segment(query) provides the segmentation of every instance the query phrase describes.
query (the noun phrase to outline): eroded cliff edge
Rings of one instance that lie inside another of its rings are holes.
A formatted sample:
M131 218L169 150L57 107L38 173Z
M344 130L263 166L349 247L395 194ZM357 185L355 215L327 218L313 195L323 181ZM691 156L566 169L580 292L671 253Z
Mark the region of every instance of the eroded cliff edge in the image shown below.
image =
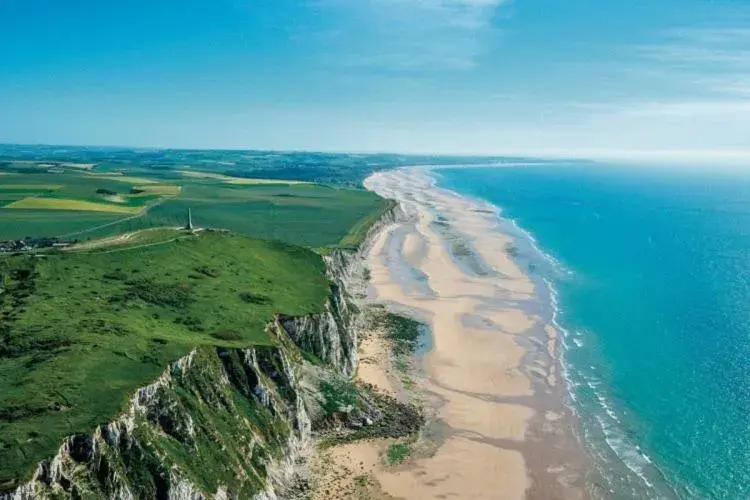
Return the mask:
M320 394L318 381L330 377L348 378L356 371L359 310L352 298L364 293L364 271L360 254L378 230L398 217L398 207L393 206L372 227L358 250L334 250L324 256L330 283L330 295L322 314L299 317L277 317L266 326L273 345L236 349L199 347L169 366L156 381L136 391L125 413L92 433L68 436L53 459L42 461L29 482L0 498L18 500L45 498L191 499L236 498L272 499L293 494L298 485L297 465L310 443L312 425L329 417L325 410L325 395ZM379 417L377 409L353 414L356 425L368 425Z

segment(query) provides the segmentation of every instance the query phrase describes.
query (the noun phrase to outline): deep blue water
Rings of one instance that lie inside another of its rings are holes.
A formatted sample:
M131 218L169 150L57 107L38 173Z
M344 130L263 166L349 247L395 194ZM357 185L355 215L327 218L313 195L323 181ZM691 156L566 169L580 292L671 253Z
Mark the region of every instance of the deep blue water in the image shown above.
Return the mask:
M548 274L559 301L559 323L567 330L563 360L567 369L573 405L580 417L582 435L598 469L593 486L603 496L618 498L660 498L675 495L681 498L750 499L750 174L636 168L571 164L489 169L474 168L436 171L441 186L492 202L536 240L538 247L558 261L569 272Z

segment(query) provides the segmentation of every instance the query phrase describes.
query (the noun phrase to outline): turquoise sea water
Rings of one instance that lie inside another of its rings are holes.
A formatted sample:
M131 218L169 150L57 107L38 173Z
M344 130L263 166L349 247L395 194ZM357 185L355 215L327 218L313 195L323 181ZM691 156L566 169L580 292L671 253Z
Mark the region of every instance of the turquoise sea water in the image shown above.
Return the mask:
M559 263L558 269L533 265L533 272L545 274L557 300L558 322L566 330L563 358L571 391L571 404L579 416L581 434L598 472L592 476L594 490L606 498L665 498L750 499L750 174L635 168L570 164L526 167L436 170L439 185L469 196L481 198L501 207L503 216L515 222L541 250Z

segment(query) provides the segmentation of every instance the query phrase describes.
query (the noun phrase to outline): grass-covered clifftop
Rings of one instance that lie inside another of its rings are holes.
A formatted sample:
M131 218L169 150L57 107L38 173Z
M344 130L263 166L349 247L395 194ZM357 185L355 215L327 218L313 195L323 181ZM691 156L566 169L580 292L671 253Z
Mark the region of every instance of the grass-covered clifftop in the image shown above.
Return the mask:
M127 241L88 250L36 256L23 254L0 258L0 315L0 492L30 474L39 461L53 455L66 435L88 432L123 411L133 390L156 379L169 363L200 345L232 347L269 344L265 325L276 313L293 316L322 312L330 291L321 257L310 250L278 242L260 241L223 232L205 231L198 235L158 233L159 238Z

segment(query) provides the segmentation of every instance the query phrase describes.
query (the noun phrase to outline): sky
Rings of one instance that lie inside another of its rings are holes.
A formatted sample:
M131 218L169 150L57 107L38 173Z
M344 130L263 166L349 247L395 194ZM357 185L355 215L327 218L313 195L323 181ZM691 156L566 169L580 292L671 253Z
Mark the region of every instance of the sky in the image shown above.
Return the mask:
M611 157L750 161L750 0L127 0L0 0L0 142L158 147L235 148L335 151Z

